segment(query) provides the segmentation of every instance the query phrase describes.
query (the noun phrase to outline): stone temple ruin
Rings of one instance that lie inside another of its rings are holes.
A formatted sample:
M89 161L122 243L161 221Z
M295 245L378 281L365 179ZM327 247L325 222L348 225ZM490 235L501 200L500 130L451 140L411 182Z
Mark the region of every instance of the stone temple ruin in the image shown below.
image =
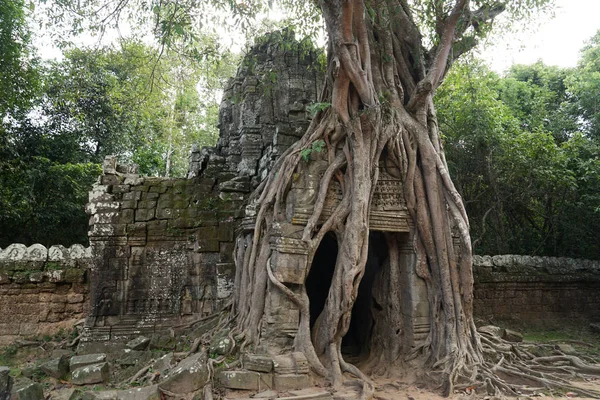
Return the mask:
M216 147L192 150L188 179L151 178L138 176L132 167L118 165L113 157L106 160L103 174L91 193L88 211L91 215L90 244L95 259L90 272L90 313L86 322L86 340L126 339L141 334L153 334L210 314L225 304L232 292L235 270L232 259L234 232L252 230L255 204L245 205L248 195L266 175L276 158L303 135L311 118L306 107L317 101L324 73L318 69L320 54L302 43L295 42L284 33L283 39L272 36L254 48L246 57L235 78L228 84L220 112L220 137ZM425 338L429 330L429 313L425 284L415 273L415 257L410 242L412 222L407 212L398 170L382 162L379 181L376 187L370 216L372 250L355 309L357 325L350 328L349 344L361 347L365 345L370 325L360 321L373 321L371 311L374 295L370 288L376 275L385 265L382 232L393 232L406 244L401 250L400 264L403 301L401 329L407 346ZM274 272L282 282L293 286L306 282L314 320L322 309L335 263L338 242L330 235L323 240L314 262L313 274L307 276L307 251L299 235L313 209L320 178L328 164L316 154L308 164L308 173L297 180L291 189L288 224L282 224L281 235L273 240L271 263ZM280 290L269 290L267 312L263 329L270 341L262 351L274 353L290 351L299 316L297 307ZM328 217L341 197L341 188L332 182L322 218Z
M213 315L231 302L237 273L233 258L236 236L241 244L254 232L257 204L250 201L250 194L267 175L277 158L304 134L310 122L309 105L318 101L323 72L319 69L321 54L302 43L295 42L287 33L274 33L252 48L226 89L220 112L220 139L215 147L192 150L187 178L140 177L134 166L120 165L113 156L104 160L103 173L89 195L87 210L90 215L89 247L74 245L70 247L12 244L0 253L0 346L23 338L44 337L85 320L76 356L69 349L70 362L64 353L40 366L41 370L59 380L69 376L71 384L122 383L136 374L142 364L154 372L145 375L145 383L156 383L142 388L100 392L106 398L156 398L161 394L199 392L209 381L224 388L260 391L268 389L283 393L306 388L297 398L332 399L331 393L312 387L307 360L304 353L294 352L293 343L299 324L299 310L291 300L277 288L268 288L259 347L241 356L241 368L217 370L212 381L208 357L228 354L229 338L219 330L211 339L209 351L173 353L218 324ZM353 360L375 354L371 344L385 336L406 351L426 338L431 328L425 282L417 275L416 257L411 245L414 226L406 207L399 170L386 161L384 152L371 206L368 261L355 304L349 329L342 343L342 351ZM600 320L600 261L506 255L474 257L474 314L484 324L498 320L547 327ZM319 182L328 165L324 152L313 151L292 183L286 201L286 218L270 236L270 267L277 278L293 291L304 285L310 301L311 325L322 311L330 285L338 251L335 233L325 235L309 267L306 244L300 237L315 206ZM342 197L340 184L333 180L328 188L321 223L331 214ZM10 380L8 367L0 367L0 398ZM41 384L29 381L12 392L36 388L40 399L43 395ZM400 290L401 304L387 302L390 287ZM193 325L194 332L174 345L184 331ZM398 255L397 269L391 267L391 251ZM394 251L387 243L400 244Z
M220 112L220 137L216 147L192 150L187 178L141 177L132 166L119 165L113 157L105 161L102 175L90 194L87 210L90 215L90 248L31 245L14 244L0 251L0 305L6 312L0 315L0 345L30 335L42 335L86 316L82 342L87 343L129 339L143 335L161 334L213 313L228 303L234 290L235 268L233 257L235 234L251 232L256 204L247 204L249 195L269 171L277 157L304 134L310 120L309 105L318 101L323 79L320 53L282 33L265 38L248 53L236 76L227 84ZM600 320L600 262L590 261L505 255L474 257L475 316L484 319L527 321L543 326L573 321ZM412 223L405 206L399 173L383 160L370 215L371 236L369 258L352 319L363 323L351 325L344 344L348 348L368 352L369 333L385 294L370 289L389 264L379 256L387 253L384 234L396 235L401 245L398 282L403 297L397 327L389 327L401 333L403 346L411 346L425 338L430 329L426 287L415 271L415 257L410 244ZM288 198L286 223L280 224L280 234L272 239L271 267L280 280L293 289L304 282L309 293L313 322L324 305L337 254L337 242L334 234L325 235L307 277L307 252L299 235L313 209L319 179L327 166L320 153L313 151L305 173L293 182ZM298 326L298 309L279 290L269 290L262 336L270 338L261 352L288 353ZM329 188L323 218L327 217L340 199L340 189L335 181Z

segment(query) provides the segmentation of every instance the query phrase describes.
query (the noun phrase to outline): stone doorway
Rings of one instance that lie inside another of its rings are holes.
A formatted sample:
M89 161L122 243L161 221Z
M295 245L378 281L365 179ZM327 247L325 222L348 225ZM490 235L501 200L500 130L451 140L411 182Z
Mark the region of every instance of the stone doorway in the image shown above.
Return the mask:
M321 313L324 307L331 283L335 267L338 251L337 236L332 232L328 232L323 238L315 254L305 285L309 299L310 305L310 325L311 331L318 317Z
M365 272L360 284L357 298L353 308L350 326L342 341L342 353L347 357L364 359L369 357L373 329L377 322L374 310L381 310L382 306L374 299L373 290L374 283L382 279L384 267L389 267L389 253L384 233L379 231L371 231L369 238L369 252ZM333 232L329 232L322 240L316 253L308 276L305 284L310 303L311 330L323 309L329 290L334 272L338 249L337 238Z

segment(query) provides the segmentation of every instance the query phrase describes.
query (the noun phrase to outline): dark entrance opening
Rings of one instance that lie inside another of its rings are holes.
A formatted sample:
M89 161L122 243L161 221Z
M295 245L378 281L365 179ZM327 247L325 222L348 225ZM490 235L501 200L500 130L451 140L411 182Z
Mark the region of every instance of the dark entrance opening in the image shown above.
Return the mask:
M360 284L356 301L353 307L350 326L342 341L342 351L345 356L356 357L369 356L371 333L376 322L373 316L373 307L380 309L382 307L374 301L372 293L373 285L376 279L381 278L382 269L388 258L388 250L386 240L383 232L371 231L369 235L369 251L364 275ZM306 280L306 288L310 303L310 324L311 330L324 307L328 294L334 272L338 249L337 239L334 233L330 232L322 240L316 253L308 276Z
M342 341L342 353L348 356L361 357L368 356L370 349L370 341L373 328L376 322L373 316L373 307L381 309L381 307L374 299L372 294L373 284L377 278L381 279L380 275L384 264L388 258L388 249L386 239L383 232L375 231L371 231L369 235L369 244L368 257L364 275L359 286L358 294L355 303L353 307L350 326Z
M336 258L337 260L338 247L336 235L332 232L328 232L323 238L315 254L310 271L305 283L306 288L310 303L310 328L312 329L318 317L321 313L324 307L328 294L335 268Z

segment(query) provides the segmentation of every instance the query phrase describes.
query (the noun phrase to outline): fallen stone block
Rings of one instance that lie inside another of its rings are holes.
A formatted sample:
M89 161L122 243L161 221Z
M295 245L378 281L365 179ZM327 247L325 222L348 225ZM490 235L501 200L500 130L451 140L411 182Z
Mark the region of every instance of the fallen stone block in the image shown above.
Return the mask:
M577 355L577 351L576 350L572 345L568 344L557 344L555 347L555 349L567 355Z
M273 371L273 360L271 357L253 354L244 354L243 360L243 364L244 368L253 371L264 372L268 373Z
M220 371L218 375L218 381L221 385L223 387L231 389L248 390L260 390L260 375L258 372L243 370L230 370L228 371Z
M44 400L43 388L39 383L28 380L30 379L25 379L18 382L14 385L9 398L12 400Z
M13 383L13 379L10 375L10 368L5 366L0 366L0 400L10 400L10 394L12 389Z
M273 359L274 370L276 374L309 374L309 367L308 362L304 353L300 352L294 352L289 354L275 356Z
M163 375L174 366L174 353L171 352L164 355L155 361L152 365L152 371L156 372L160 372L161 375Z
M135 350L125 349L122 356L118 358L115 362L122 367L126 367L136 365L142 365L150 361L152 357L152 353L149 351L139 351Z
M126 347L132 350L145 350L148 346L150 342L149 338L142 336L140 336L130 341L126 344Z
M102 363L83 366L76 369L72 371L71 376L71 383L77 385L82 385L100 383L107 381L109 376L109 370L108 363Z
M78 368L89 365L102 363L106 361L106 354L102 353L96 354L91 354L76 356L71 357L70 362L70 370L73 371Z
M158 389L158 385L153 385L151 386L135 388L126 390L122 390L117 392L117 400L160 400L160 395Z
M502 334L502 339L506 340L510 342L522 342L523 340L523 335L518 332L511 330L507 329L503 329Z
M274 389L280 391L286 391L298 389L303 389L312 386L309 376L305 374L276 374L273 379Z
M67 356L64 355L57 358L52 359L45 363L40 366L40 369L47 375L57 379L60 379L66 376L69 371L69 360Z
M207 364L207 357L205 353L201 352L193 355L183 360L166 375L163 382L159 383L159 389L178 394L187 394L201 389L209 380L209 370Z

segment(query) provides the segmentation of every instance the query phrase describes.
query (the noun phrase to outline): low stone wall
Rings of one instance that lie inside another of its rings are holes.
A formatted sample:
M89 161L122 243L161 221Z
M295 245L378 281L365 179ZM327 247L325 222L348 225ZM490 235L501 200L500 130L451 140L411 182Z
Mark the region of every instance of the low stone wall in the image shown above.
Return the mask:
M546 257L536 257L513 255L502 255L498 256L474 256L475 300L474 305L474 312L477 317L485 321L505 321L530 326L548 327L563 326L567 323L581 325L600 320L600 261Z
M89 249L79 245L74 245L69 248L61 246L53 246L48 249L38 243L27 247L22 244L12 244L4 250L0 249L0 345L4 345L20 337L52 335L63 329L69 329L75 321L84 317L87 312L87 271L89 267L91 254Z

